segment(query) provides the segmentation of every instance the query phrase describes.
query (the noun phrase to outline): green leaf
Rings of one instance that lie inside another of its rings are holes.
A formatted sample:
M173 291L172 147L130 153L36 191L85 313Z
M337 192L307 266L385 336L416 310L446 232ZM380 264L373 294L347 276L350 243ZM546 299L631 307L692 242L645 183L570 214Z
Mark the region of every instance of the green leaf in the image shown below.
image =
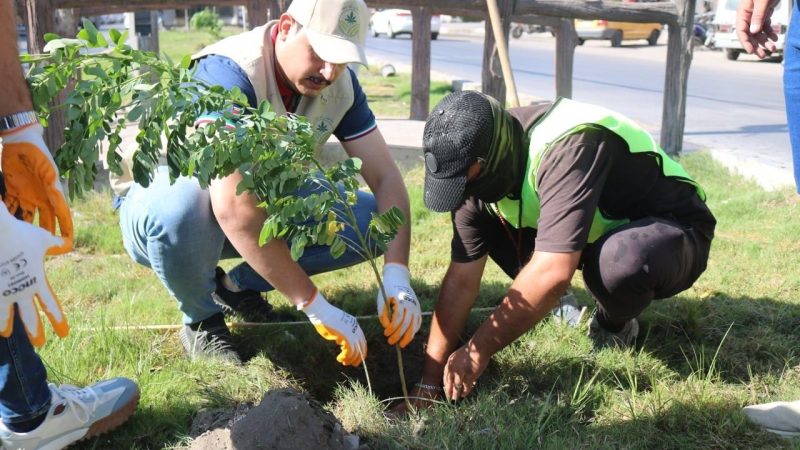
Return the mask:
M341 237L337 236L333 240L332 244L330 246L330 253L333 258L337 259L345 253L346 249L346 245L344 241Z
M188 69L190 67L192 60L191 55L184 55L180 63L180 67L184 69Z
M90 44L95 45L98 43L98 37L99 32L92 22L85 18L82 20L83 30L80 31L85 31L88 38L87 40Z
M118 30L114 29L110 29L109 32L109 36L116 45L119 41L120 36L121 38L121 34Z
M115 40L115 44L118 46L122 46L126 44L129 33L128 30L124 30L119 37Z
M290 250L291 256L294 261L298 261L303 254L307 241L307 237L304 235L299 235L292 238L291 251Z
M128 112L127 118L128 120L133 122L137 121L143 112L144 108L140 105L137 105Z
M45 33L43 37L43 38L46 43L56 39L60 39L61 38L58 34L52 33Z

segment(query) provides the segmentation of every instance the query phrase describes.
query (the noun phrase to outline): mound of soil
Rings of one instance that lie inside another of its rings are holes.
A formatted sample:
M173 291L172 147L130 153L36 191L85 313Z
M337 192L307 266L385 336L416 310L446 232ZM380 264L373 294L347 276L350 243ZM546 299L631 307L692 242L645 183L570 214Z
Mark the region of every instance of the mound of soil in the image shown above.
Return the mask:
M208 430L195 439L190 448L194 450L214 450L301 449L314 450L318 449L355 450L359 448L359 438L345 431L335 416L323 409L319 403L309 398L306 394L293 389L281 389L267 392L260 404L246 411L234 409L197 415L192 430L207 426Z

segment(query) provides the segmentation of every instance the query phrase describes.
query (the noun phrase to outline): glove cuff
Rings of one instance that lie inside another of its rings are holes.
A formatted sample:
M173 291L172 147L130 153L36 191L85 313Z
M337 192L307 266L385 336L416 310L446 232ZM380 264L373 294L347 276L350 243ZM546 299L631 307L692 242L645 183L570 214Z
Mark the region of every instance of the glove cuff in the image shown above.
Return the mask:
M0 138L6 143L29 142L35 139L42 140L44 129L40 123L36 122L9 129L1 130L0 133Z
M316 290L309 300L304 303L296 305L297 310L302 311L308 316L317 315L329 304L322 294L317 290Z
M397 279L397 278L405 280L407 283L410 279L410 272L408 268L404 265L400 263L385 263L383 270L383 278L385 279L389 278L393 279Z

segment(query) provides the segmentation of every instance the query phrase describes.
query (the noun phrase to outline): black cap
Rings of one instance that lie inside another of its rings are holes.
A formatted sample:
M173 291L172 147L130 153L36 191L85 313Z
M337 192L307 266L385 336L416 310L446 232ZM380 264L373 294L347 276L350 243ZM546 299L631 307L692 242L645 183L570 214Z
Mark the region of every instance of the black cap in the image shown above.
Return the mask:
M440 212L452 211L464 202L468 168L486 153L491 142L493 133L492 107L489 100L485 95L475 91L459 91L446 96L434 107L426 122L423 137L423 144L425 167L424 203L429 209Z

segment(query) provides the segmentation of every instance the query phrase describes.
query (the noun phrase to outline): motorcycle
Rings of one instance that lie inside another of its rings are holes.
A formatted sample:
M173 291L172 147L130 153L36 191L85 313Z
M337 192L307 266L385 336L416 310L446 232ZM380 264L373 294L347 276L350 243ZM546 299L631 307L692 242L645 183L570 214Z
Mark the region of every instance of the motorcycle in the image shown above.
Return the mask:
M544 32L549 31L547 27L543 25L530 24L526 23L512 23L510 33L513 38L518 39L525 33L533 33Z
M694 47L704 46L708 48L713 48L713 39L714 29L712 24L714 13L712 12L696 14L693 29L693 34L692 43Z

